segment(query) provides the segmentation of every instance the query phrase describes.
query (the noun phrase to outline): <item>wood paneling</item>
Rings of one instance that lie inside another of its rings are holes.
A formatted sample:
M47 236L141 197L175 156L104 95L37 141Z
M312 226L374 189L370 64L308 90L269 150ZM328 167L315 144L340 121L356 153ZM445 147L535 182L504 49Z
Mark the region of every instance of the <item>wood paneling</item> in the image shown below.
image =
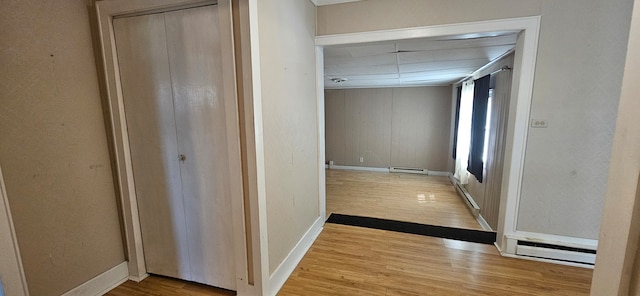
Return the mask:
M345 91L345 165L356 166L379 167L388 167L390 158L391 119L390 112L392 108L392 94L391 89L350 89ZM362 156L364 162L359 162Z
M487 153L486 160L484 164L484 179L482 184L473 176L470 176L469 181L465 186L468 192L480 208L480 213L487 223L495 230L497 229L502 186L504 153L506 142L506 134L511 91L512 75L512 69L495 73L491 76L493 92L490 115L490 131L485 141L487 141ZM514 60L514 54L510 54L481 72L479 76L487 75L505 66L513 68Z
M393 88L393 95L391 153L390 166L403 167L424 168L437 171L446 171L447 167L450 120L451 101L449 99L450 87L424 87L420 88Z
M307 296L322 295L588 295L592 270L524 260L501 257L494 246L448 240L430 237L333 224L326 224L323 231L283 287L278 295L303 295Z
M335 213L387 219L435 225L472 229L482 229L457 193L447 177L431 176L412 174L368 172L337 170L326 170L327 196L327 214Z
M485 170L486 174L484 200L480 210L481 214L485 220L494 230L498 228L499 211L500 203L502 196L502 185L507 126L509 107L511 100L510 95L511 91L512 71L503 71L495 74L495 86L493 94L491 110L490 132L488 142L488 152ZM513 54L501 62L513 68Z
M327 161L332 160L336 164L346 164L345 157L345 138L345 91L339 90L325 90L325 153Z
M325 92L326 159L337 165L379 167L400 166L443 171L447 169L450 121L450 87L417 87L412 88L347 89L341 90L329 90ZM361 156L364 162L359 162Z

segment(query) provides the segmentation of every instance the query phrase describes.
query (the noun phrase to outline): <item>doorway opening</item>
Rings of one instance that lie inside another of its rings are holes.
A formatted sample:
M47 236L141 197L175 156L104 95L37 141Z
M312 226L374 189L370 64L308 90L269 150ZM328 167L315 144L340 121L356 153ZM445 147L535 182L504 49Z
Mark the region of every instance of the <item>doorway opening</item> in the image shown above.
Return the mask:
M328 122L324 121L325 108L332 107L325 103L325 86L324 59L324 51L331 46L395 40L403 40L421 38L450 37L469 36L469 34L506 33L515 34L516 38L514 62L513 84L510 94L512 104L509 107L507 126L508 132L505 136L506 142L504 154L505 160L503 166L504 172L499 192L500 198L497 228L497 246L503 251L504 236L515 232L515 225L517 217L517 206L519 195L526 136L533 80L539 23L539 17L522 18L472 23L458 24L419 28L403 29L387 31L346 34L316 37L317 50L319 125L325 127L320 136L321 165L324 169L325 161L331 166L330 159L326 157L325 144L325 137ZM321 209L325 210L322 215L326 217L327 201L327 192L322 192L320 199ZM325 186L330 179L321 174L320 186ZM364 162L361 156L355 159L360 162Z

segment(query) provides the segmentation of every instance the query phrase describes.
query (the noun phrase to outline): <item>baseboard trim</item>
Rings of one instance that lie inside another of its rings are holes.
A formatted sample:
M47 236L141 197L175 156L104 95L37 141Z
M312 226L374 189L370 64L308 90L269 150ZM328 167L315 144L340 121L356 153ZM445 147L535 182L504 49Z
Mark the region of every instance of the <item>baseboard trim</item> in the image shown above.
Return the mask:
M494 231L491 227L486 221L482 215L483 214L479 214L476 218L477 221L481 226L484 230L493 231Z
M513 257L573 266L592 268L595 262L597 246L597 240L586 239L553 235L527 232L517 232L513 234L505 235L506 243L506 249L501 251L501 255Z
M433 176L444 176L446 177L450 175L450 172L444 171L428 171L428 175Z
M352 166L333 165L329 165L329 169L348 170L360 171L381 172L389 172L389 168L366 167Z
M325 221L320 216L316 220L282 262L271 275L269 281L269 295L276 295L294 270L297 265L302 259L322 230Z
M128 278L129 280L134 281L139 283L140 282L150 276L148 275L150 274L146 273L140 276L131 276L131 274Z
M389 170L390 173L404 173L415 174L428 175L429 173L430 172L426 169L420 168L397 167L390 167Z
M500 252L503 257L513 258L533 261L563 265L567 266L584 268L589 269L594 269L594 265L577 263L564 261L552 260L541 258L525 256L517 255L501 252Z
M399 168L390 168L368 167L352 166L336 165L328 164L324 167L328 169L345 170L361 171L380 172L386 172L388 173L393 172L416 173L411 171L406 171ZM425 169L423 174L433 176L450 176L452 173L445 171L431 171Z
M103 295L128 280L129 275L127 262L125 261L105 272L93 278L79 286L63 294L63 296L82 296L97 295L95 296Z
M473 214L474 218L477 218L480 214L480 208L477 204L473 198L468 192L465 187L458 182L455 178L450 177L452 180L453 185L456 190L459 194L460 197L471 212Z

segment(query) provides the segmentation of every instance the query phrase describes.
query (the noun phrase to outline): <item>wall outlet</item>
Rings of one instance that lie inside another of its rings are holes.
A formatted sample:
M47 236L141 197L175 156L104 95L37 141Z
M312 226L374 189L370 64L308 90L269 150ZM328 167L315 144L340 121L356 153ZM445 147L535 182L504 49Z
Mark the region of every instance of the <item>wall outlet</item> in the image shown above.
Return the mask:
M362 157L360 157L359 160L360 163L363 163L364 162L364 158Z
M334 165L334 161L330 160L332 161L329 161L329 166L333 166Z
M531 122L531 127L534 128L547 128L548 126L548 121L545 119L532 119Z

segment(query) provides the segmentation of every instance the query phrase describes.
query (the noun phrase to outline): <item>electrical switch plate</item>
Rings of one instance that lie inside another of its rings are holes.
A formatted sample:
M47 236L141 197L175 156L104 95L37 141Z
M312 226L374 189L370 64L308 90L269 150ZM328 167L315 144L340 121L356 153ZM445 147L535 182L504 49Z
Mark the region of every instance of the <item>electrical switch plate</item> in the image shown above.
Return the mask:
M531 122L531 127L534 128L547 128L548 126L548 121L545 119L532 119Z
M364 162L364 158L362 157L361 156L359 160L362 164Z

